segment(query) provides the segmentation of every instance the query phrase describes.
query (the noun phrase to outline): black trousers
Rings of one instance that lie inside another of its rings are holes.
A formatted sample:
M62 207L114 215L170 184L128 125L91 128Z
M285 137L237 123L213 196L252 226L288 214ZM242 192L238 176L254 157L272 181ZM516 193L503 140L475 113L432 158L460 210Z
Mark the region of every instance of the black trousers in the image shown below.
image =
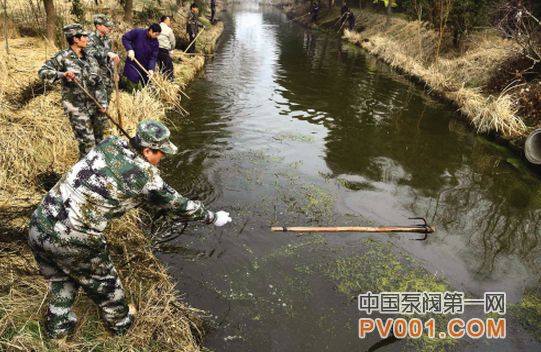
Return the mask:
M211 20L210 20L212 24L214 22L216 13L216 8L215 6L211 6Z
M187 53L195 53L196 49L196 43L194 42L188 50ZM191 33L188 33L189 37L189 41L188 45L195 39L196 35L192 35Z
M169 53L169 50L161 48L159 49L158 58L158 64L160 68L160 71L166 75L169 80L173 81L173 63Z

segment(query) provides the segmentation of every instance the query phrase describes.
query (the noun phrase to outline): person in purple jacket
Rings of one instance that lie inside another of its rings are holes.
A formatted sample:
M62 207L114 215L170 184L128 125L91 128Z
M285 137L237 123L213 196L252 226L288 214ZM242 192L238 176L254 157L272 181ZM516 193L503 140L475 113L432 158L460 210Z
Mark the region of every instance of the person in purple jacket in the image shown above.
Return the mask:
M159 51L159 43L157 39L161 32L160 24L154 23L147 29L134 29L127 32L122 36L122 44L128 52L123 74L134 86L139 84L146 85L154 73ZM135 58L148 72L148 76L134 60Z

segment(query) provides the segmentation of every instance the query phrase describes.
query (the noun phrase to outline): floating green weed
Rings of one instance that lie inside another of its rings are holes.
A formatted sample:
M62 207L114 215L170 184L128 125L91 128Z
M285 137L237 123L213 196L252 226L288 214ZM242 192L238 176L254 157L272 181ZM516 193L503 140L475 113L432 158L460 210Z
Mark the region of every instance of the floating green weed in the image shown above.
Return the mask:
M273 137L273 138L279 141L292 141L306 143L314 143L316 139L313 135L309 135L297 133L284 133Z
M541 341L541 298L538 294L530 293L526 293L523 297L519 304L510 307L511 314L516 318L525 329L531 332L538 341Z

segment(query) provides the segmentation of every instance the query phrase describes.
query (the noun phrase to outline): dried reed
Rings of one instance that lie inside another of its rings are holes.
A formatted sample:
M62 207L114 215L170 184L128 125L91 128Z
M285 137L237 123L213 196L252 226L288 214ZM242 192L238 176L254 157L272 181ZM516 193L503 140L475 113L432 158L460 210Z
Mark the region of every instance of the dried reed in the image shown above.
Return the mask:
M507 138L516 138L526 133L527 129L521 118L517 116L517 110L511 95L503 94L497 97L483 95L480 90L498 66L506 60L513 51L513 44L508 40L491 36L486 32L473 36L466 51L457 57L451 50L445 57L433 61L433 57L437 51L438 34L420 21L408 21L394 17L388 31L384 27L384 16L368 12L363 12L360 21L367 29L361 33L345 31L344 36L348 41L356 43L394 67L426 83L428 88L448 98L457 104L461 112L467 116L479 132L487 133L493 131Z
M71 128L62 108L58 84L49 88L45 95L28 95L28 88L38 84L37 70L56 50L39 39L22 38L10 40L10 56L0 50L0 121L0 147L4 152L0 154L0 273L0 350L13 351L25 350L40 351L118 350L199 351L198 339L202 333L202 312L183 304L165 268L153 255L151 243L143 234L137 211L133 211L121 219L114 221L107 236L113 260L118 268L130 301L135 303L139 312L135 325L125 337L110 337L99 319L95 307L85 295L80 295L74 308L79 317L79 326L73 337L67 342L48 342L43 339L43 328L39 323L46 308L47 284L39 274L34 260L25 242L26 227L31 213L46 191L39 183L39 176L45 173L63 174L77 159L77 148ZM138 121L147 118L165 119L165 109L170 103L151 86L131 94L121 92L118 97L125 129L133 136ZM176 93L195 77L204 64L204 56L186 57L175 65L177 87L156 74L161 84ZM113 37L117 44L127 26L121 23ZM110 103L110 114L117 117L116 104ZM114 129L109 133L118 134ZM15 98L19 104L13 104Z

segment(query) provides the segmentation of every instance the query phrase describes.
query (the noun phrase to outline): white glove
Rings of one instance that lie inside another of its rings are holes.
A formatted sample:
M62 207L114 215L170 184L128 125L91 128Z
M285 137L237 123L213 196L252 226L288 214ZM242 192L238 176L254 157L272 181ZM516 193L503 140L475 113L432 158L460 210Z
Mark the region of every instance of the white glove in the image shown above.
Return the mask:
M129 59L130 58L132 60L136 59L135 58L135 54L134 50L129 50L127 55Z
M112 52L108 52L107 55L111 60L116 59L114 58L118 57L118 55Z
M154 71L152 70L148 70L148 77L150 80L153 76L154 75Z
M227 223L232 221L231 217L230 217L228 212L223 211L219 211L215 214L216 220L215 218L214 224L215 226L220 227L226 224Z

